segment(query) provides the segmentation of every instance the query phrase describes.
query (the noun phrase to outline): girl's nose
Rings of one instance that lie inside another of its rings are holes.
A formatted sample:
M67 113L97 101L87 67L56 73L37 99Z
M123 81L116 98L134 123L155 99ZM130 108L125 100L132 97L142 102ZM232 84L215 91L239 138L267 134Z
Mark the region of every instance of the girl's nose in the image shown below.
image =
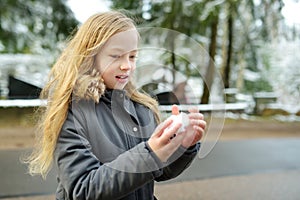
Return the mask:
M120 66L120 70L122 70L122 71L126 70L126 71L131 69L131 64L129 60L130 59L124 58Z
M131 68L130 65L126 64L122 64L121 66L120 64L120 70L125 71L126 69L126 71L130 69Z

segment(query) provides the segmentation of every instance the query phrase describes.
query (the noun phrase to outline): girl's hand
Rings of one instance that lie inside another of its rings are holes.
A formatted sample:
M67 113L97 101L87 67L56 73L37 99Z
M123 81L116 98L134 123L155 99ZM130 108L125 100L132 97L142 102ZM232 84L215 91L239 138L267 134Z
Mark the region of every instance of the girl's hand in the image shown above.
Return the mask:
M203 114L199 113L199 110L196 108L191 108L190 110L189 108L189 113L188 115L190 122L188 126L187 125L185 133L183 133L184 137L182 144L183 147L188 148L191 146L195 145L203 136L205 131L206 125L206 121L205 123ZM179 114L179 110L177 105L176 107L175 104L172 109L172 114Z
M206 121L204 121L204 117L203 114L199 113L199 110L196 108L193 108L189 109L189 111L190 113L188 115L190 120L190 124L189 125L186 129L187 132L185 137L183 141L182 142L182 147L183 145L186 149L187 148L196 144L203 136L205 131L206 125Z
M149 146L155 153L162 162L166 162L171 155L178 149L178 147L182 145L183 147L188 148L194 145L202 138L206 125L203 115L202 115L197 108L189 109L189 115L188 113L189 120L189 124L186 128L186 130L182 132L177 134L177 132L180 128L183 123L176 121L173 121L170 117L156 128L153 134L148 141ZM179 109L177 105L173 105L172 110L172 115L179 115Z
M183 137L180 133L178 136L174 137L181 126L181 122L177 122L172 120L173 119L168 118L167 120L162 123L157 127L152 135L148 141L148 144L153 151L156 155L162 162L166 162L171 155L176 151L183 141Z

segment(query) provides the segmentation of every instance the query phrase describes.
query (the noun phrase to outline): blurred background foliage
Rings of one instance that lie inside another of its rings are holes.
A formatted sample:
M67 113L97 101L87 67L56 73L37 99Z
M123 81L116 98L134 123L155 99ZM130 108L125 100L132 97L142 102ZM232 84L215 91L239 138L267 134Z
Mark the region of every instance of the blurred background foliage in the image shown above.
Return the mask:
M0 3L0 53L8 53L13 54L17 53L32 54L41 54L52 53L57 50L58 43L64 41L71 32L78 24L78 22L70 9L63 0L50 0L52 1L44 0L1 0Z

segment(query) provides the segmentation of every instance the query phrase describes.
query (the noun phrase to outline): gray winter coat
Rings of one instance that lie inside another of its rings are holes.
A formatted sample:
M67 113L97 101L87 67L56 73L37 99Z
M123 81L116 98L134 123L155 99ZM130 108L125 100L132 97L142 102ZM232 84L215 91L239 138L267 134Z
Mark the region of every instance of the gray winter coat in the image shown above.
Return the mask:
M149 200L154 199L154 181L164 181L178 176L182 171L188 167L199 150L200 143L188 149L181 147L171 156L170 161L166 163L162 163L149 147L147 141L157 125L152 112L144 106L131 100L126 96L124 91L118 90L108 90L101 98L97 105L91 101L73 101L69 109L67 118L62 128L57 143L54 155L54 161L56 169L58 173L58 186L56 194L56 199L89 199L94 200L98 199L105 200L123 199L130 200Z

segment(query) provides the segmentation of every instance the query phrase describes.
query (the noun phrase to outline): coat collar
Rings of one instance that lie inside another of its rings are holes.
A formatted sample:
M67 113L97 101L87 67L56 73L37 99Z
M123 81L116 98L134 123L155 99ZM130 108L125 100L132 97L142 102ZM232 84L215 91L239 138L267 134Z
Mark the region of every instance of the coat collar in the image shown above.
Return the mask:
M118 109L122 110L122 108L128 113L136 119L137 119L137 115L134 107L133 102L128 96L126 91L124 90L110 89L106 89L103 95L100 100L100 101L104 101L103 102L111 107L111 106L115 106L118 107L113 110Z

